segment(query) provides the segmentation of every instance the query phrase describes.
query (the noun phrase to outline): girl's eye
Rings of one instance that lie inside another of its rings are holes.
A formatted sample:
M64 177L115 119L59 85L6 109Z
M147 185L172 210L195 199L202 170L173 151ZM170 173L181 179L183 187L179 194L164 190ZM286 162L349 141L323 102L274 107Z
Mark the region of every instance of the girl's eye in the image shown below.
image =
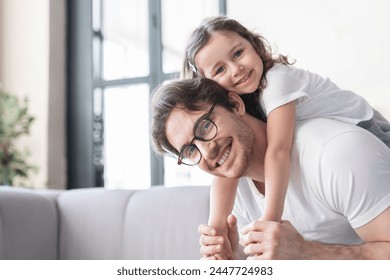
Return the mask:
M237 58L241 56L243 52L243 50L239 50L234 53L234 58Z
M219 67L216 71L216 75L217 75L223 72L225 68L226 67L223 66Z

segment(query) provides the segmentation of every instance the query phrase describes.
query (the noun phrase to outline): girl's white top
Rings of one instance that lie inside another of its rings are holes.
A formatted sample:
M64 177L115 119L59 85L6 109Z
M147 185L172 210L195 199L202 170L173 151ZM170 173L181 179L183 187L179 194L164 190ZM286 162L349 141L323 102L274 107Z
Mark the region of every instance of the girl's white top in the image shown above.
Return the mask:
M342 90L329 79L320 76L314 73L291 66L276 64L266 73L267 86L263 92L261 98L261 105L267 116L273 110L296 99L296 121L317 117L334 119L348 123L356 124L362 121L371 119L373 116L373 109L365 99L351 91L347 90Z

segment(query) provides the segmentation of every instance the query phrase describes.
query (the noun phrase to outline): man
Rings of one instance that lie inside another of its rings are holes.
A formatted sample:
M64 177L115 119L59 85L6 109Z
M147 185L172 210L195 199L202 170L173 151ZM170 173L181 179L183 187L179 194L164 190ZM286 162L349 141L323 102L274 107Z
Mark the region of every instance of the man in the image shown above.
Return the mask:
M213 255L220 252L224 242L229 242L236 257L249 256L250 259L390 259L390 150L377 138L361 128L328 119L316 119L297 122L291 158L291 170L282 223L258 221L264 201L264 158L267 145L267 130L266 123L246 113L245 106L241 98L235 93L228 93L213 81L205 79L194 79L190 80L173 81L157 88L154 93L152 103L152 138L156 152L162 154L172 154L179 157L179 162L191 161L203 170L213 175L240 179L234 210L235 216L228 217L229 231L229 240L225 240L219 236L215 236L215 230L205 225L200 225L201 241L201 252L204 258L213 259ZM241 246L238 245L237 221L242 234Z

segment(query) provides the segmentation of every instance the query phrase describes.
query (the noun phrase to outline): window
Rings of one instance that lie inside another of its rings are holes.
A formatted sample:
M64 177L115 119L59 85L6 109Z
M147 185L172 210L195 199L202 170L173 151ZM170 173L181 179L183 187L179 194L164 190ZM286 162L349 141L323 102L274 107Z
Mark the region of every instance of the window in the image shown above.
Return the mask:
M206 17L225 13L225 1L217 0L182 1L172 0L96 0L80 1L74 0L68 2L69 41L68 50L69 63L68 98L68 156L69 160L68 173L69 188L103 186L109 188L127 188L134 189L147 188L153 185L178 186L191 184L196 185L209 184L212 178L195 167L190 169L177 166L176 161L170 158L158 159L150 149L149 128L149 103L150 93L155 86L168 79L178 77L186 42L192 30Z
M151 186L150 149L148 108L149 100L149 85L145 84L136 84L122 87L109 87L104 90L103 98L104 110L104 175L104 186L108 188L129 188L129 186L135 186L138 188L147 188ZM137 107L132 108L136 103Z
M177 75L180 69L183 49L190 33L204 17L228 12L229 16L238 20L250 29L265 36L277 52L289 55L293 59L297 59L297 66L329 77L342 87L356 92L364 97L386 117L390 117L388 86L389 63L382 63L390 42L384 34L389 34L389 19L385 7L389 2L382 0L376 6L362 1L353 5L354 9L348 9L353 1L323 1L319 4L310 0L265 2L248 0L244 4L237 0L90 0L68 0L67 4L68 18L68 97L68 183L70 188L101 186L117 188L139 188L163 184L169 186L207 183L209 179L196 168L179 168L171 158L157 159L148 147L149 141L145 121L149 114L147 109L150 92L156 85ZM370 58L366 64L358 63L363 53L370 53ZM136 161L136 166L130 166Z

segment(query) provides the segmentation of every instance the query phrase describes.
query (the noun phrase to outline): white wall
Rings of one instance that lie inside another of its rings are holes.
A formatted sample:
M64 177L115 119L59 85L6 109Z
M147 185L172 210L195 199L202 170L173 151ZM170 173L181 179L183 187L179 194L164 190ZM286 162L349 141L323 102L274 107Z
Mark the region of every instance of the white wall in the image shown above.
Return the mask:
M63 0L0 0L0 22L1 26L0 37L0 80L3 90L23 97L28 96L30 104L30 113L35 117L30 136L21 139L19 145L22 149L26 146L31 152L29 162L39 167L39 172L33 175L28 185L37 188L51 187L56 188L63 188L65 184L65 176L64 115L65 105L63 101L65 94L64 80L65 75L64 52L65 48L64 41L65 31L64 24L56 33L56 38L51 38L53 28L49 23L54 23L54 28L64 22L65 12ZM57 139L56 148L57 158L53 159L53 151L49 149L49 141L54 137L59 135L61 139ZM51 5L57 6L61 12L54 18L49 16ZM51 95L62 96L59 100ZM53 46L57 47L53 53Z
M251 0L228 0L228 15L238 20L247 27L264 35L273 46L277 46L280 53L286 54L293 58L297 59L297 66L321 74L330 78L343 88L352 90L363 96L377 109L390 119L390 57L388 53L390 46L390 1L386 0L278 0L267 1Z

